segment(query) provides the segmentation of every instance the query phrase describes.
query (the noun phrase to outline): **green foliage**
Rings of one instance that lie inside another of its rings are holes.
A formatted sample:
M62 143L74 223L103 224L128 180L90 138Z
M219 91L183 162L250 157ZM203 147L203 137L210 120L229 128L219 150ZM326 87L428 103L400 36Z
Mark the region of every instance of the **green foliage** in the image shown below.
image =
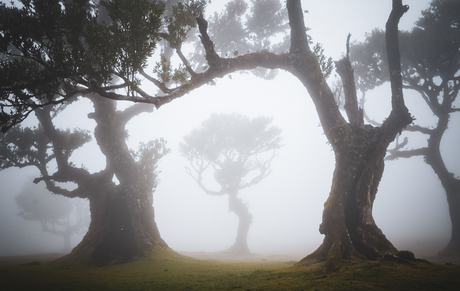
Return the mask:
M431 2L430 8L422 12L422 17L416 22L416 26L410 31L404 31L400 33L400 47L403 82L410 87L427 85L431 87L436 84L435 78L439 77L445 80L452 79L460 68L458 57L460 46L460 1L453 1L436 0ZM389 77L385 47L385 35L383 31L376 29L366 36L366 40L362 43L355 44L351 48L350 56L357 79L357 87L363 91L371 90L385 82L389 81Z
M146 0L115 0L98 2L88 1L74 1L22 0L22 8L0 6L0 76L2 80L0 110L1 125L4 131L15 124L22 121L34 109L45 104L63 102L74 96L77 89L107 85L116 75L124 81L124 85L128 90L137 88L139 81L135 74L146 65L147 58L151 56L155 48L164 8L163 2Z
M7 132L0 135L0 169L5 169L11 167L22 167L34 165L37 166L45 166L48 162L54 158L54 154L50 152L51 146L50 141L43 132L43 128L28 128L14 127ZM58 131L64 158L69 158L73 152L92 139L88 131L77 129L67 129Z
M158 79L162 82L166 84L169 83L172 77L172 67L170 61L163 55L161 55L161 60L155 64L155 66L153 70L154 73L156 73Z
M288 51L289 44L287 14L282 2L278 0L261 1L257 0L250 1L238 0L234 0L227 3L225 9L222 13L215 13L209 20L209 33L215 45L215 50L223 57L231 57L245 53L258 52L264 50L280 53ZM268 79L273 79L276 75L276 71L257 68L251 72L256 76Z
M320 64L321 70L323 74L325 79L327 79L331 74L334 67L333 61L331 57L327 58L324 54L324 50L321 44L319 43L318 43L314 45L312 50L315 55L317 56L319 64Z
M146 66L147 57L151 56L156 44L156 35L161 25L161 16L165 7L161 2L145 0L112 0L101 2L107 9L112 22L108 27L115 52L118 61L114 64L124 76L132 76L142 68Z
M152 185L153 192L157 184L157 171L158 161L165 155L170 153L170 150L167 146L167 142L162 138L149 141L146 143L142 142L139 144L138 151L131 151L131 153L138 164L142 173L154 173L154 175L144 175L146 185Z
M203 0L186 0L188 1L179 2L174 6L172 8L172 13L165 18L167 29L169 35L168 39L171 47L175 48L179 46L184 42L185 42L191 29L196 27L196 18L203 14L207 1Z

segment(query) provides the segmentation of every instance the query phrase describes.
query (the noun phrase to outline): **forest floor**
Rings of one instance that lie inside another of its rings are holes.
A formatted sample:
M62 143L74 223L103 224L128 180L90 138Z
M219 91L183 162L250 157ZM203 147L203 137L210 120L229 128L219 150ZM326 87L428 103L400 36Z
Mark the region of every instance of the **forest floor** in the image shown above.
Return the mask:
M224 253L189 253L185 256L174 252L158 254L155 259L138 261L126 264L103 267L90 267L82 261L65 262L55 261L57 255L43 255L8 257L0 257L0 291L31 290L192 290L395 290L460 290L460 264L438 264L419 261L408 264L400 264L393 262L357 261L344 266L338 272L332 273L327 272L323 263L306 267L294 266L298 260L293 261L289 256L279 255L254 255L248 258L233 258Z

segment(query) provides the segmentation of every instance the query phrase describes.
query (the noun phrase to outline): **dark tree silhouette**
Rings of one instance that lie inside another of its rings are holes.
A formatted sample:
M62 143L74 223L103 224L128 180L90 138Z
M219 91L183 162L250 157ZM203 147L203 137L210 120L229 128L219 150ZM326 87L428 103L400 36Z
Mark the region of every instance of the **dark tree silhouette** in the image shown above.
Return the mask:
M40 222L43 231L55 235L62 236L64 240L63 252L68 254L71 250L71 236L74 234L84 234L87 230L90 222L89 209L86 209L84 202L80 200L76 201L63 196L55 195L44 188L34 184L29 181L24 186L21 192L15 198L16 203L20 211L18 215L27 220Z
M44 5L38 13L8 9L3 6L0 10L0 19L11 22L2 25L0 48L5 56L14 59L2 63L2 78L6 82L1 88L2 103L1 124L5 130L16 122L20 122L28 112L48 104L61 103L76 96L95 93L108 99L121 100L154 104L158 108L213 80L238 71L251 70L261 67L268 69L282 69L292 74L304 85L313 101L325 134L335 153L336 165L330 195L325 205L320 232L325 235L323 243L316 251L300 262L306 264L327 260L327 269L334 270L345 260L356 258L378 259L386 252L396 253L396 249L385 237L372 218L372 207L383 170L383 161L388 145L412 120L403 100L398 35L398 22L409 7L403 5L401 0L393 0L393 7L386 26L386 39L391 87L392 110L382 126L376 127L362 124L360 117L356 118L350 115L360 110L347 110L348 121L340 112L321 66L321 61L311 48L304 21L304 14L299 0L286 1L290 31L290 47L288 52L277 54L264 50L231 56L221 56L216 52L214 43L208 33L208 23L200 13L195 13L207 65L204 69L195 70L181 51L181 44L186 38L186 33L175 33L174 24L187 18L169 17L168 32L158 32L160 10L150 6L157 2L137 1L133 6L129 0L111 0L108 8L112 23L99 25L91 7L69 1L64 11L57 1L35 1ZM144 72L147 58L152 52L154 40L160 37L169 42L182 62L187 78L178 84L171 86L168 77L172 75L165 70L155 79ZM140 87L139 74L162 90L157 94L149 94ZM23 23L33 23L33 34L23 30ZM114 209L122 204L117 201L101 201ZM342 82L350 85L354 80L349 77ZM345 65L349 67L349 61L345 58ZM67 53L66 47L74 48ZM27 81L18 81L18 76ZM112 236L106 241L113 241ZM114 76L119 78L115 83ZM126 89L127 93L119 90Z
M252 186L268 176L271 172L270 165L276 154L276 150L280 148L281 130L275 126L271 126L272 118L260 117L251 119L238 114L213 114L210 118L204 121L199 128L194 129L190 134L184 137L184 141L180 145L181 154L191 162L191 168L186 168L187 172L207 194L216 196L229 195L229 210L238 216L239 222L235 243L229 248L229 252L238 255L246 255L250 253L247 243L247 237L252 220L252 216L247 207L238 196L239 191ZM214 179L220 186L220 190L211 190L202 180L209 172L213 172Z
M451 1L435 0L416 23L415 27L409 32L402 32L400 44L401 48L403 86L420 94L420 102L425 102L431 110L437 119L437 125L433 128L416 125L407 127L405 131L416 132L427 136L427 146L414 149L407 149L408 138L404 137L403 142L396 144L395 148L389 150L388 160L418 156L422 156L438 177L446 193L452 225L452 234L448 245L438 253L439 256L460 257L460 179L450 172L446 166L441 151L442 138L448 127L451 114L460 112L454 105L460 89L460 41L460 1ZM353 63L356 68L359 87L364 93L389 80L387 75L386 56L380 45L384 40L384 32L375 29L363 43L358 44L352 48ZM416 116L418 120L423 120L424 116Z
M157 250L166 249L167 245L161 238L154 219L152 195L157 183L156 174L156 163L165 154L169 152L163 140L156 140L140 145L137 152L129 151L125 141L126 134L125 126L130 119L140 113L151 110L150 106L136 104L122 111L117 111L114 102L96 95L90 97L95 109L89 116L96 121L95 138L106 159L106 168L99 172L91 173L83 167L76 167L69 159L74 151L90 139L86 132L62 130L54 125L52 116L56 113L50 105L34 111L40 123L40 128L24 128L14 127L1 136L0 168L35 166L41 172L41 177L34 180L35 184L43 181L48 189L54 193L72 198L76 197L88 199L90 203L91 221L88 232L78 246L73 249L69 257L88 256L95 265L126 262L139 257L147 257ZM68 190L59 185L64 182L70 182L76 185L76 189ZM115 176L120 184L113 182Z

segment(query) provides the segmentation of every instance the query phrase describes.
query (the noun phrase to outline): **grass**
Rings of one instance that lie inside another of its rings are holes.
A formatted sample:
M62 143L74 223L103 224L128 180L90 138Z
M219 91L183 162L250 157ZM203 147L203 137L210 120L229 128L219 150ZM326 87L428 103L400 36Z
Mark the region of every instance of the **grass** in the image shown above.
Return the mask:
M391 262L381 262L359 261L348 264L335 273L327 273L323 263L305 267L294 266L294 261L233 261L199 260L172 253L158 255L154 260L141 260L127 264L103 267L88 267L84 261L66 262L54 261L50 258L42 257L0 258L0 291L17 290L174 290L460 290L460 266L423 263L419 262L412 264L399 264Z

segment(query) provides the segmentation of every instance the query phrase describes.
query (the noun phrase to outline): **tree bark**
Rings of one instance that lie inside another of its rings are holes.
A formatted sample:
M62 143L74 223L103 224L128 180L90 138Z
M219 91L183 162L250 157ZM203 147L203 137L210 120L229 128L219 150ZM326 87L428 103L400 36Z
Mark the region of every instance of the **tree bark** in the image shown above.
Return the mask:
M239 221L238 224L237 235L234 244L227 250L236 255L249 255L250 253L247 242L247 238L250 226L252 223L252 215L246 206L241 199L237 197L237 194L229 194L229 210L237 215Z
M324 207L322 224L320 226L320 233L325 235L323 243L316 251L302 259L300 264L309 264L327 260L327 268L332 271L337 270L343 261L354 257L375 260L381 257L387 252L396 253L396 249L377 226L372 215L372 209L378 186L384 170L384 158L388 144L383 135L381 129L366 125L364 129L348 126L348 141L335 151L336 162L331 191Z
M401 16L407 11L407 7L402 5L401 0L393 0L393 8L387 23L387 47L391 78L392 98L392 110L389 116L381 127L362 126L358 120L348 124L339 111L333 95L325 80L315 56L301 44L293 42L296 48L291 50L291 57L296 59L289 71L298 77L307 89L315 105L325 133L334 150L336 163L331 191L324 207L322 223L320 227L320 232L325 235L322 245L314 252L303 259L299 264L309 264L326 260L327 270L336 271L344 261L354 258L365 258L374 260L383 256L385 252L393 252L397 251L376 225L372 216L372 208L378 185L382 176L384 165L384 158L388 145L403 128L413 121L404 103L400 69L400 59L398 47L398 23ZM302 10L296 9L293 3L298 1L287 1L290 19L291 31L298 33L306 31L303 22ZM297 28L293 30L292 25L303 26L303 29ZM352 78L343 79L344 83L352 81ZM346 96L350 98L356 98L356 96ZM346 84L351 88L352 84ZM291 34L291 38L296 35Z

